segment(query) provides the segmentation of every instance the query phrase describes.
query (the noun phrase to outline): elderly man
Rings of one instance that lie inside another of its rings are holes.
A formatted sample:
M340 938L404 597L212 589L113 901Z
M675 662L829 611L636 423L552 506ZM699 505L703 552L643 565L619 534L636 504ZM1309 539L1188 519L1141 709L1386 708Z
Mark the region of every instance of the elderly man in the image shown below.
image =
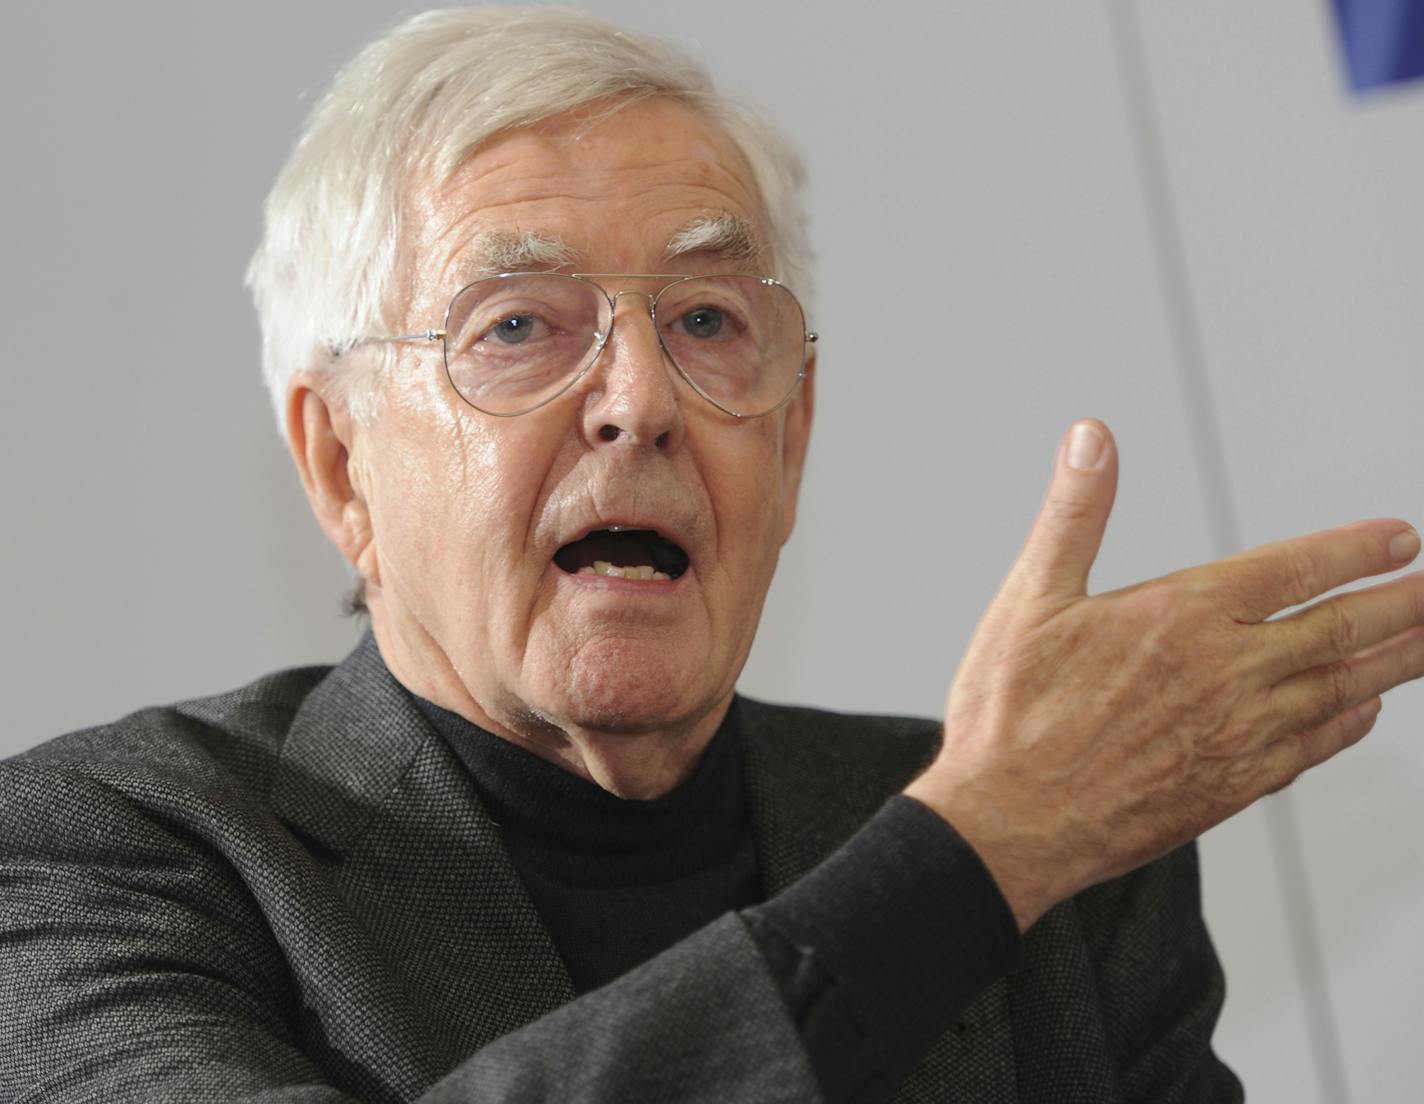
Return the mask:
M792 528L813 410L815 343L795 293L809 281L795 161L765 123L716 97L701 71L674 49L566 12L481 10L420 15L367 49L336 79L273 192L251 278L263 324L266 374L316 519L353 567L371 631L342 665L281 672L235 692L137 715L49 743L0 769L1 1097L6 1100L1230 1101L1241 1088L1209 1049L1223 981L1200 918L1193 837L1366 734L1385 689L1424 673L1424 580L1416 574L1267 623L1273 613L1412 560L1419 540L1405 523L1382 518L1282 543L1106 595L1084 593L1114 495L1117 456L1105 425L1084 421L1067 434L1042 512L954 678L942 724L771 707L734 694L779 552Z

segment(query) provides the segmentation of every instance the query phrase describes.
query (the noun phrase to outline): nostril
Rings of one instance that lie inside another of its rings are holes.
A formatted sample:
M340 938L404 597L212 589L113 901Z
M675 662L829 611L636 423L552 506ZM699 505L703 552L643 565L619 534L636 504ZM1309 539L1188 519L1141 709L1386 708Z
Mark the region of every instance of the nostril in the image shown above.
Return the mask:
M611 424L604 424L599 431L599 435L600 439L606 442L615 441L620 435L621 431L618 427Z
M666 448L670 437L670 432L664 432L655 439L655 448L662 449Z

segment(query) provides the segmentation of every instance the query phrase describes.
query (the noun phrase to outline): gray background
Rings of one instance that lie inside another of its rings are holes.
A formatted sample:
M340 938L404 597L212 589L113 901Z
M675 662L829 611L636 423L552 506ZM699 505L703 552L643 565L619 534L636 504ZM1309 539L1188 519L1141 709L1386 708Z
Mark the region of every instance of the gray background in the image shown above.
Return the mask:
M1015 556L1041 501L1059 437L1075 417L1099 416L1116 431L1122 458L1118 502L1090 588L1104 591L1272 540L1381 515L1422 523L1419 353L1424 344L1424 84L1361 100L1349 96L1325 2L815 4L730 0L716 5L589 0L588 9L693 46L728 90L764 103L801 142L809 160L822 293L813 324L824 333L819 411L800 528L786 554L742 689L757 696L855 709L936 714L973 627ZM282 3L14 5L0 49L3 133L5 398L0 410L7 723L0 754L146 704L225 689L278 666L338 659L357 633L337 612L344 571L309 517L259 384L256 325L239 277L258 236L260 204L314 96L353 50L413 7L375 1ZM1231 982L1218 1045L1260 1102L1395 1101L1417 1092L1415 1047L1424 1030L1424 862L1421 858L1424 694L1417 684L1391 693L1371 740L1204 838L1206 909Z

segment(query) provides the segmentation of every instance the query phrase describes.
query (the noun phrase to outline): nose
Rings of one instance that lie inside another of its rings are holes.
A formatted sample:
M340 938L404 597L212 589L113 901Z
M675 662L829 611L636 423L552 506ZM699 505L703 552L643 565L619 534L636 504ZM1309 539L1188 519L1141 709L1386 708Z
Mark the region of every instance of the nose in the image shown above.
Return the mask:
M611 335L589 372L589 388L583 414L585 437L592 443L644 446L666 452L675 449L683 434L683 419L674 372L659 341L651 315L651 296L637 291L620 291L613 298Z

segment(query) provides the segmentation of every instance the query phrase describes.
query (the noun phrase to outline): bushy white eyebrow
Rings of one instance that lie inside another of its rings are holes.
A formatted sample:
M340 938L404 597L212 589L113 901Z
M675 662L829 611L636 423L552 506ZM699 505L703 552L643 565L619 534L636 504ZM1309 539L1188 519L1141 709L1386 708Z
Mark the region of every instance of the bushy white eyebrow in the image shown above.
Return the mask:
M561 238L541 231L513 229L493 229L480 232L471 243L468 259L462 268L467 280L508 272L557 268L577 264L581 254Z
M709 215L699 217L675 233L669 241L664 259L670 261L680 256L701 252L712 253L727 261L754 264L761 262L765 251L753 225L746 219L725 210Z

